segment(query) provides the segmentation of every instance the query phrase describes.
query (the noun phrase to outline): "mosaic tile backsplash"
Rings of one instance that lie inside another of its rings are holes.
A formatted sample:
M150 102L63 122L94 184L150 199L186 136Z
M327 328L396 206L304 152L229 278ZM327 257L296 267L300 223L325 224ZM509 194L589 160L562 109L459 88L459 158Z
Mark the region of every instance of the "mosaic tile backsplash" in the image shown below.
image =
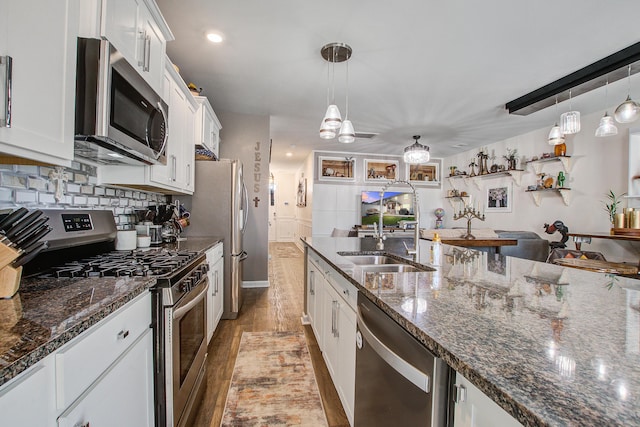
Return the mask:
M71 167L64 168L64 179L56 179L56 168L47 166L15 165L0 165L0 210L12 209L23 206L29 208L67 208L90 209L112 209L118 230L132 228L136 220L134 209L143 209L151 205L163 204L168 201L164 194L97 185L97 167L79 162L73 162ZM56 190L58 185L62 185L62 192L60 200L56 200Z

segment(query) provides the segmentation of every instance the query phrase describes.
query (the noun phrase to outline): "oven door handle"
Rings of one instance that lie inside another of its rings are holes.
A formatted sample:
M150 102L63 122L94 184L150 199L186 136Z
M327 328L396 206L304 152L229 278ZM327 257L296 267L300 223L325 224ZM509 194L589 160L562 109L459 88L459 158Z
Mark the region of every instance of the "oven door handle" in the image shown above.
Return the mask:
M197 304L203 299L205 298L209 287L208 279L204 279L202 283L206 283L203 289L196 295L189 299L189 301L183 302L180 303L178 308L174 309L173 314L173 320L177 320L181 319L185 315Z

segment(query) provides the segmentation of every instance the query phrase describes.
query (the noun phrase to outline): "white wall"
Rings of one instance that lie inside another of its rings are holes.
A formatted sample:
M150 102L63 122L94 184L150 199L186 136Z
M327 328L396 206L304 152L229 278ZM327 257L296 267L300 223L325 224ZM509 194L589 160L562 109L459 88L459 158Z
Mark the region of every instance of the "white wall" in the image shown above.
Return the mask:
M316 168L313 176L314 184L313 188L312 225L312 232L314 236L330 236L334 228L345 230L360 224L361 220L361 191L380 190L386 181L372 183L366 182L363 178L363 171L364 158L376 160L400 160L400 156L359 155L356 153L316 152L312 161L316 164L318 156L340 157L353 156L356 160L356 182L346 182L324 181L318 179L318 174ZM421 228L433 228L435 224L434 208L442 207L443 201L441 187L431 188L416 186L421 216L420 223ZM400 162L400 166L398 179L405 179L404 165ZM393 189L408 189L408 187L397 186Z
M295 215L296 219L296 228L294 240L302 250L302 245L300 242L300 238L312 236L312 220L314 201L315 184L314 183L314 153L312 152L307 158L304 163L295 175L295 182L299 182L299 179L306 178L307 188L306 207L296 207L296 211Z
M485 222L473 221L472 227L533 231L551 241L560 239L559 233L548 235L544 233L543 225L560 219L572 232L609 232L610 224L603 204L610 189L619 194L627 191L629 126L617 124L619 131L617 136L596 139L594 134L604 111L581 117L581 130L578 134L566 137L567 155L571 156L571 167L564 185L570 188L571 203L567 207L558 194L541 194L540 207L536 206L530 194L525 192L527 186L535 184L536 176L531 167L518 163L519 169L524 167L527 171L522 177L521 187L513 186L513 209L511 213L487 213ZM519 157L529 159L533 156L541 157L543 152L553 152L553 147L546 143L550 127L492 144L486 145L490 153L494 152L500 161L507 148L517 148ZM635 243L593 239L592 243L583 245L582 249L602 252L609 260L638 262L639 253ZM465 180L444 180L444 190L452 188L452 183L483 201L486 195L486 186L509 182L510 178L480 179L485 188L478 190L472 183L459 185ZM449 173L449 166L453 165L470 173L468 165L480 150L474 149L459 155L444 159L443 171L446 177ZM543 171L555 177L561 169L560 161L543 165ZM466 225L466 221L453 221L450 204L445 217L445 227ZM573 248L573 244L570 240L568 247ZM619 207L627 207L625 202Z

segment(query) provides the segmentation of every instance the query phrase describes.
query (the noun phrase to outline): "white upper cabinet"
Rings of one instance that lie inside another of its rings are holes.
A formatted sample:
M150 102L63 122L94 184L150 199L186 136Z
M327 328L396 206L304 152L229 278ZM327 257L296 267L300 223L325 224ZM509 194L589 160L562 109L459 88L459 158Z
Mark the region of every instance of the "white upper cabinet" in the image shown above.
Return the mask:
M32 0L10 1L3 0L0 9L0 54L5 64L7 55L12 63L10 93L6 92L7 73L4 67L0 74L0 152L41 162L69 166L73 157L74 139L75 99L76 38L79 24L79 0L50 1L46 0ZM7 126L7 101L10 106L10 127Z
M166 40L173 40L173 36L158 10L156 3L152 0L104 0L102 4L102 18L100 35L110 41L113 45L154 89L157 93L162 93L162 89L165 59Z
M196 119L195 127L196 137L196 143L201 145L210 150L219 158L219 134L221 127L221 125L208 99L202 96L196 96L195 98L198 103L199 107Z

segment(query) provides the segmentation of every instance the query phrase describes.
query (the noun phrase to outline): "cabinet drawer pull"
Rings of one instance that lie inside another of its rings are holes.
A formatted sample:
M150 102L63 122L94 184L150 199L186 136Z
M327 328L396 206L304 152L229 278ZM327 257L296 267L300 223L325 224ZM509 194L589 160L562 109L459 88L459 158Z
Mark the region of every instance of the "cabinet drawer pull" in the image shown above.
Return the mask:
M348 289L344 289L343 292L344 295L349 296L349 291Z
M90 427L90 422L82 423L84 422L79 422L75 424L74 427Z
M129 330L122 330L117 334L117 338L119 339L123 339L127 338L129 334Z
M4 98L1 100L3 112L0 116L0 127L4 127L11 128L11 108L12 104L11 100L12 90L12 57L8 56L0 56L0 74L4 80L2 89L4 92L2 96Z

